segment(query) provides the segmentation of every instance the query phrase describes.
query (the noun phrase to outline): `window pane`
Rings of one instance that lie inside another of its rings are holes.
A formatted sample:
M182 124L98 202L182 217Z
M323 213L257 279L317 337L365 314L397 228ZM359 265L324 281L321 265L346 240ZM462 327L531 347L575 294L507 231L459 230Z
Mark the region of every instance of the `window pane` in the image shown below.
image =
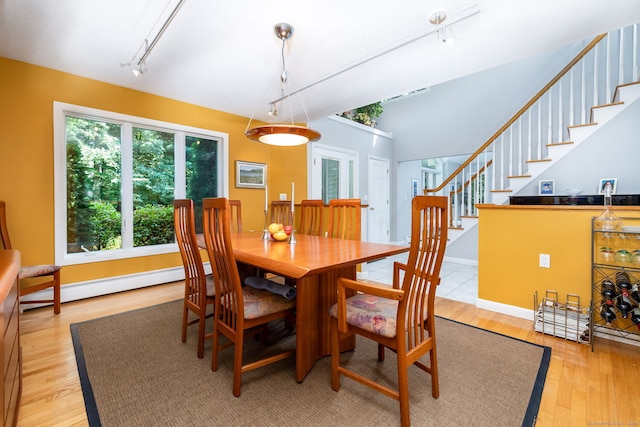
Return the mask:
M121 127L117 124L94 120L67 116L66 121L67 193L67 253L116 249L121 247L121 215L120 211L121 177Z
M339 161L326 158L322 158L322 199L326 205L332 199L339 198L339 173L340 163Z
M218 182L217 178L218 172L218 141L214 139L209 139L192 136L187 136L185 141L186 147L186 197L194 200L194 208L196 228L196 232L202 233L202 199L206 197L218 197Z
M133 231L134 247L174 243L173 220L174 176L174 133L134 127L132 141L133 163Z

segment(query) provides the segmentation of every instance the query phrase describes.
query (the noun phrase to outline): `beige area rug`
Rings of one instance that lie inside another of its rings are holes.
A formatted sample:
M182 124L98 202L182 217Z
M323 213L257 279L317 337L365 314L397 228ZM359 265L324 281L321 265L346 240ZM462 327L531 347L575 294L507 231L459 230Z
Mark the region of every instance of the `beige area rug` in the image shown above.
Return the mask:
M294 359L288 359L243 375L241 397L232 396L232 347L222 351L218 372L210 371L211 341L207 341L204 360L196 357L196 326L192 327L186 344L180 341L181 300L71 325L73 340L90 426L360 426L369 425L388 426L399 425L398 402L343 377L341 390L335 393L330 386L330 357L320 359L302 383L294 380ZM440 398L432 399L430 377L414 366L410 369L411 419L414 426L509 426L534 425L550 356L550 349L438 317L436 326L440 379ZM385 362L378 364L376 346L367 340L358 338L356 351L342 354L344 361L390 385L397 384L395 355L389 351ZM257 352L272 351L279 346L295 346L295 336L284 336L269 348L252 338L247 341L246 359ZM278 330L270 336L277 338Z

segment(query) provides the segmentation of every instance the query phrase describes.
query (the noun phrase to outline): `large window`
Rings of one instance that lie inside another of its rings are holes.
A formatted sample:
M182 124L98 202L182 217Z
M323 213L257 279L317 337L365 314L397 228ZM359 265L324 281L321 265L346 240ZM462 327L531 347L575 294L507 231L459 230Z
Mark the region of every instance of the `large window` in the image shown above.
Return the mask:
M197 219L201 198L228 195L227 134L59 103L54 104L56 230L56 263L71 264L148 255L175 251L172 201L176 198L192 198L198 207Z

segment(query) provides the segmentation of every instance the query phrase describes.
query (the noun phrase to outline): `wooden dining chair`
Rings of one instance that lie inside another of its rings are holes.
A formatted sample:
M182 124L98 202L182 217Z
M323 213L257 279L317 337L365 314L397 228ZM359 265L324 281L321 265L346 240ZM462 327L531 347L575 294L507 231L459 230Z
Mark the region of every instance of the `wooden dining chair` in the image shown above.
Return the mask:
M242 225L242 221L241 200L229 200L230 209L230 217L231 231L234 232L241 233L243 230Z
M270 223L277 223L285 225L290 225L293 227L291 211L291 201L281 200L276 200L271 202L270 213ZM288 281L284 277L273 274L267 271L263 271L262 275L267 278L277 281L279 283L284 284Z
M328 237L355 240L361 240L361 204L360 199L334 199L329 201L329 210Z
M291 201L278 200L271 202L270 223L279 223L285 225L292 225L291 210Z
M53 304L54 314L59 314L61 310L61 303L60 274L61 266L45 264L46 265L33 265L21 266L18 276L20 283L20 293L20 298L52 287L53 293L52 299L24 300L20 299L20 304ZM2 249L12 249L6 218L6 203L0 200L0 243L2 243ZM26 279L35 279L31 280L22 281ZM29 283L34 281L37 283Z
M267 323L277 319L285 318L292 315L295 309L295 301L263 289L257 289L247 286L242 286L231 242L229 210L229 204L227 198L204 198L203 203L203 226L204 238L213 273L216 289L216 294L220 296L216 302L213 338L212 370L217 371L219 352L228 345L220 346L220 334L224 335L234 346L233 384L232 389L234 397L240 396L242 373L282 360L295 354L295 350L287 350L243 365L243 350L245 337L265 330Z
M324 205L323 200L302 200L300 208L301 214L301 218L299 230L296 231L301 234L318 236L322 236L324 224L323 223L323 217Z
M198 244L195 230L194 209L193 199L175 199L174 204L174 229L185 272L185 287L182 324L182 343L186 342L188 326L198 323L198 343L197 354L198 358L204 358L204 340L213 334L206 334L206 319L212 317L213 312L207 313L208 307L214 308L215 296L215 287L212 276L205 275L202 258ZM193 313L196 317L190 320L189 312Z
M447 197L437 196L417 196L412 199L411 243L407 264L394 263L393 288L342 278L338 278L338 302L330 308L329 313L332 317L331 340L331 387L337 392L340 388L340 374L345 376L399 401L401 426L410 425L408 370L413 364L431 375L432 396L438 399L439 391L434 314L434 306L436 287L440 281L439 275L444 255L447 238ZM398 388L395 390L357 373L340 364L339 340L355 334L378 342L378 362L384 361L386 347L397 353ZM427 366L419 359L429 352L430 361ZM348 292L359 292L347 298ZM401 281L401 270L404 274Z

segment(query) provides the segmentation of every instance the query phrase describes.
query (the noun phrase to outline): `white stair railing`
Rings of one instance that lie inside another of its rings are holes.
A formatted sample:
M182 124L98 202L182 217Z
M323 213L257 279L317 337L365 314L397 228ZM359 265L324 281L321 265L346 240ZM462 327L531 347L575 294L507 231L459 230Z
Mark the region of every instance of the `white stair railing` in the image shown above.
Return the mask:
M570 143L569 127L591 123L591 108L616 102L612 98L617 86L639 81L639 66L640 46L639 23L597 37L587 46L557 75L471 156L437 187L423 190L425 194L447 195L450 199L450 227L461 227L461 218L477 216L476 204L491 203L492 193L510 192L510 183L512 179L528 178L529 164L548 161L548 150L550 146Z

